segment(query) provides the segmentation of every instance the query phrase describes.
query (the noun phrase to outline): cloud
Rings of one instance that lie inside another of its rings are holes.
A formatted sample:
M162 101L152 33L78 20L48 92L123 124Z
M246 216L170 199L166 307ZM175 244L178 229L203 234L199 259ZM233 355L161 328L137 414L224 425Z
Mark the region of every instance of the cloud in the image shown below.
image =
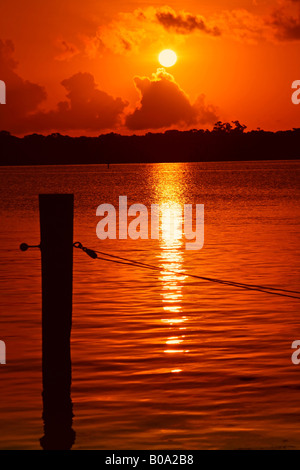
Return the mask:
M157 129L169 127L176 125L183 125L188 126L198 124L212 123L216 121L217 117L213 106L206 106L204 102L204 95L200 96L194 105L191 104L189 98L176 82L173 76L160 67L156 73L152 74L151 78L145 77L135 77L134 82L141 96L139 105L132 113L127 115L126 120L126 126L132 130Z
M119 55L137 53L155 42L159 47L171 40L173 44L180 43L183 39L178 37L190 34L204 34L212 36L217 36L221 34L220 30L215 24L211 23L202 16L183 11L177 12L168 6L157 8L152 6L143 9L139 8L131 12L121 12L117 14L116 18L109 23L99 27L96 36L96 41L92 37L87 43L87 52L90 56L89 43L91 44L91 53L95 53L95 42L98 47L98 51L105 48Z
M89 59L93 59L97 58L102 57L102 52L104 48L104 45L98 34L96 36L92 37L87 36L85 35L81 35L81 38L84 45L84 51L86 55Z
M151 19L154 14L155 8L151 7L142 11L141 9L137 9L132 12L121 12L117 14L116 18L109 23L99 27L95 37L86 41L86 53L90 56L101 53L101 50L107 49L114 53L119 55L128 54L132 52L137 52L142 44L146 42L150 43L157 32L157 25L154 25Z
M28 132L40 132L50 130L88 130L99 131L112 128L118 125L127 102L120 98L114 98L105 92L98 89L93 76L89 73L78 73L60 82L66 90L66 100L58 103L57 108L49 111L42 110L41 106L47 95L44 87L21 78L16 72L17 63L14 59L14 44L10 41L4 42L0 40L0 50L1 80L5 81L7 93L5 105L1 105L0 124L0 130L6 130L20 134Z
M44 87L24 79L19 76L16 70L17 68L17 63L14 58L14 46L11 40L4 41L0 40L0 51L1 79L6 83L6 105L1 106L0 123L0 129L10 130L21 125L27 118L47 97Z
M219 116L215 113L217 113L217 109L214 105L210 104L208 106L205 102L205 96L204 94L200 94L197 99L193 106L194 108L197 112L197 123L201 125L208 124L214 124L219 118Z
M280 7L274 10L268 22L270 25L274 27L275 32L275 36L278 40L285 41L293 41L300 40L300 0L290 0L292 1L287 1Z
M38 131L55 130L59 131L64 130L81 130L98 131L115 127L120 121L121 115L127 105L127 102L119 98L114 98L105 92L98 89L95 83L94 77L89 73L78 73L60 83L66 88L66 93L67 100L59 102L55 110L37 112L28 119L28 126Z
M197 30L214 36L218 36L222 34L219 28L215 26L209 27L206 20L202 16L198 15L194 15L186 12L177 13L173 10L169 9L165 11L161 10L156 12L156 16L157 20L164 28L168 30L172 29L181 34L189 34Z
M254 14L245 9L236 9L230 11L226 10L214 16L214 20L220 29L222 29L223 36L233 39L237 41L252 44L256 44L263 39L267 39L273 36L272 28L267 26L263 17Z
M94 38L90 38L91 52L90 52L87 44L87 53L91 55L107 49L116 54L124 55L137 54L149 47L161 47L165 44L172 43L174 47L183 42L191 35L205 35L209 37L226 37L241 42L257 44L263 40L273 42L295 40L299 39L300 19L299 10L300 0L279 0L277 10L272 7L268 14L257 14L244 8L226 9L208 17L200 14L194 14L184 10L175 10L169 6L140 8L130 12L119 12L113 21L99 27L97 33Z
M222 30L224 36L230 37L239 41L257 44L263 40L275 43L279 41L291 41L300 40L300 0L281 0L277 2L277 7L272 9L268 14L263 15L259 15L252 13L245 9L240 9L224 11L213 18L215 22Z
M77 47L77 46L72 43L65 41L67 40L61 39L56 40L56 45L60 52L55 58L56 60L63 61L72 59L75 56L80 53L80 51Z

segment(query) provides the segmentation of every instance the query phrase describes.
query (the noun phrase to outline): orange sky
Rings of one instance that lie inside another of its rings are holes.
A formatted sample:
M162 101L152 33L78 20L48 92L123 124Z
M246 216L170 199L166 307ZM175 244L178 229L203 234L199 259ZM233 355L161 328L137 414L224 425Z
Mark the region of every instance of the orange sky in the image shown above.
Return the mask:
M72 135L96 135L112 131L126 134L162 131L169 128L209 128L219 119L224 121L239 120L251 129L259 127L268 130L288 129L300 126L300 106L291 104L292 82L300 78L299 63L300 29L300 0L294 0L229 0L195 0L160 2L77 0L26 0L2 0L0 23L0 79L5 81L7 89L7 104L0 107L0 127L15 134L60 132ZM164 48L172 48L179 55L176 65L165 70L159 69L158 54Z

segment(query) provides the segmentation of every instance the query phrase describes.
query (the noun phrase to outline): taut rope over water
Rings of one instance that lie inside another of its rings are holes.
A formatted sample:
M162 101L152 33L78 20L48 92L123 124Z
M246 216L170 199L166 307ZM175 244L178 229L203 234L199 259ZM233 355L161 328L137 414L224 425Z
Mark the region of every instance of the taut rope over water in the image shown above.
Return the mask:
M272 295L275 295L300 300L300 292L286 289L266 286L249 284L232 281L224 280L196 275L191 273L187 273L180 271L169 270L164 268L164 272L179 275L183 275L191 278L203 280L209 282L217 283L247 290L256 291ZM79 242L75 242L73 246L85 252L90 258L121 264L152 270L161 271L161 267L114 255L105 252L93 250L85 247ZM289 294L298 294L299 296L295 296Z

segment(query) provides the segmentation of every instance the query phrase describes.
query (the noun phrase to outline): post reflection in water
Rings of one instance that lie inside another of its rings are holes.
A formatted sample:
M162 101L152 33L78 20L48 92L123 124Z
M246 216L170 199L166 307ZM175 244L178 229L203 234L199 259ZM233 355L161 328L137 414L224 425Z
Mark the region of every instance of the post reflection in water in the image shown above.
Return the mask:
M188 317L183 314L183 308L182 304L183 298L182 288L186 277L183 270L184 247L183 232L184 227L183 222L183 202L182 198L183 182L178 179L174 180L174 174L163 171L157 172L156 181L157 195L161 213L160 220L160 263L161 269L159 279L162 285L162 291L161 293L163 306L164 316L161 320L168 327L169 333L166 338L164 352L166 354L172 355L172 366L170 371L174 373L182 372L183 362L183 355L189 352L186 348L185 342ZM177 271L183 274L176 274L169 271Z
M71 398L70 387L58 382L49 386L44 387L42 397L43 395L43 411L44 435L40 440L40 445L45 450L70 450L75 442L76 434L73 428L73 404Z

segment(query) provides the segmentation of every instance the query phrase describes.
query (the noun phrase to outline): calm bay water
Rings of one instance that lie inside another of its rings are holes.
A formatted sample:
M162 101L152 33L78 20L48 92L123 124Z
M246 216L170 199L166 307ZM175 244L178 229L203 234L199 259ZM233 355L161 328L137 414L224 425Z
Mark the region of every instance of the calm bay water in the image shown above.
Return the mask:
M39 244L38 194L57 192L75 194L75 241L80 240L85 246L159 266L158 272L93 260L79 250L74 250L74 295L72 343L74 423L76 434L75 448L123 449L300 448L300 367L291 363L291 342L300 338L299 301L197 280L183 275L188 273L228 280L299 290L300 270L300 161L267 162L127 165L105 166L36 167L0 168L0 213L1 220L0 241L0 338L7 344L7 365L0 365L0 449L39 448L39 439L43 434L41 384L41 301L40 254L37 249L23 253L18 250L19 243ZM99 240L96 235L96 209L99 204L110 203L117 207L119 195L127 195L129 204L193 203L205 204L205 243L201 251L186 251L183 241L169 239L167 227L159 240ZM167 269L183 271L180 276L168 273Z

